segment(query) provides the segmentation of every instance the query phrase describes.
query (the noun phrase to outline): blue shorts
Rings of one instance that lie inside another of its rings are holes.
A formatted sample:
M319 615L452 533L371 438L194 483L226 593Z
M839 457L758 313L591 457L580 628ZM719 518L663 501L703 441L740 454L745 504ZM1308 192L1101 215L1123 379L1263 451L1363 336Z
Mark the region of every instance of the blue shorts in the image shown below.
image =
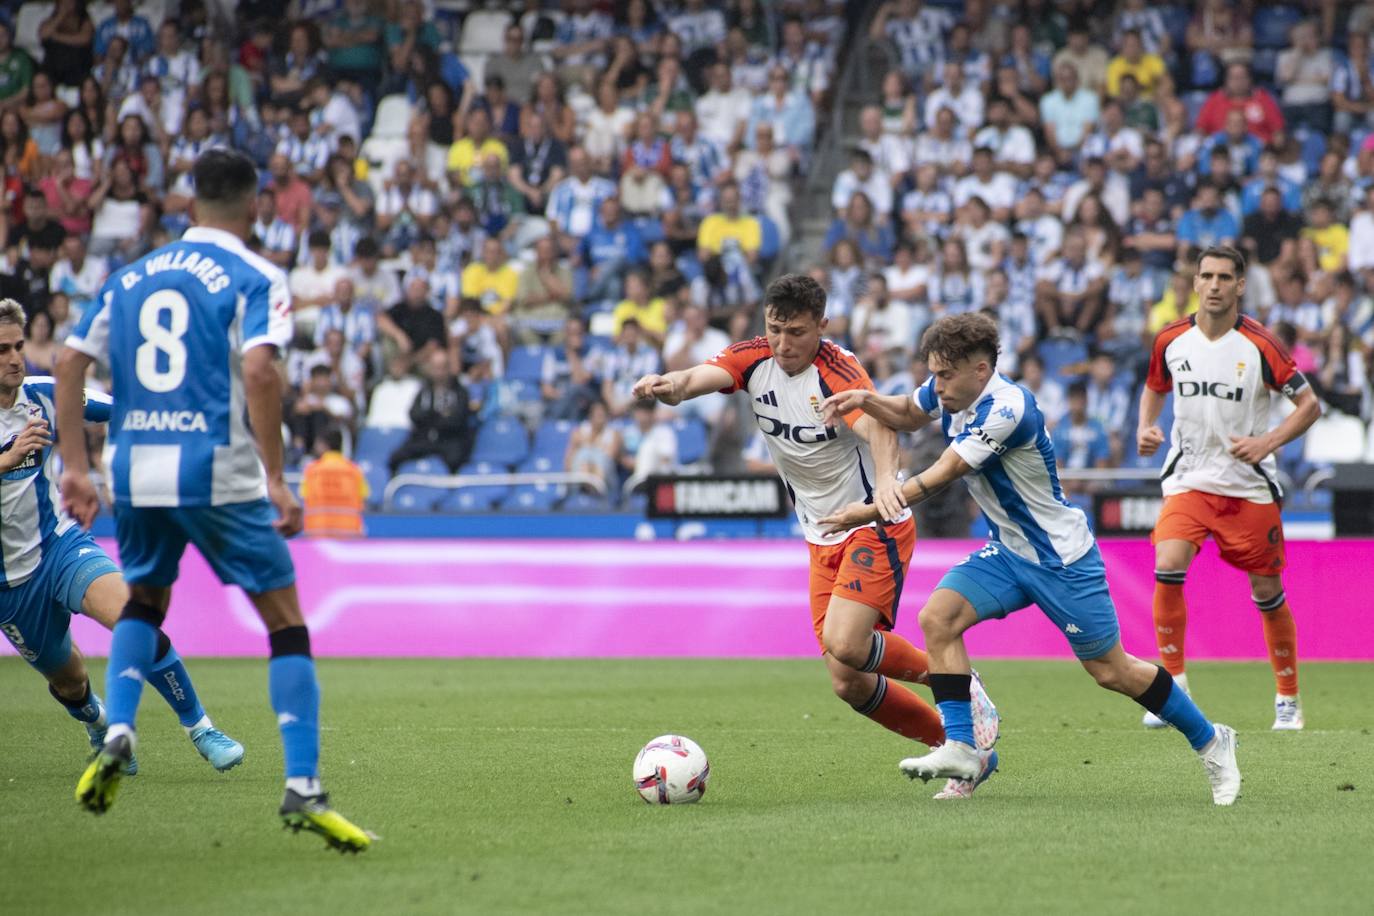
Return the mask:
M70 614L80 613L85 593L93 581L120 570L88 533L74 525L64 534L43 544L41 561L30 578L18 586L0 589L0 629L21 657L46 676L66 664L71 653Z
M188 543L194 544L224 584L238 586L252 596L292 585L295 580L294 567L284 540L271 525L277 516L274 507L265 499L248 502L209 507L116 507L116 535L125 578L129 584L169 588L178 578L180 560Z
M1044 567L1021 558L1004 545L992 541L947 573L937 586L958 592L972 604L979 619L1000 618L1033 603L1064 633L1076 656L1082 661L1101 657L1119 641L1119 625L1115 608L1108 589L1103 562L1097 545L1072 564L1059 568Z

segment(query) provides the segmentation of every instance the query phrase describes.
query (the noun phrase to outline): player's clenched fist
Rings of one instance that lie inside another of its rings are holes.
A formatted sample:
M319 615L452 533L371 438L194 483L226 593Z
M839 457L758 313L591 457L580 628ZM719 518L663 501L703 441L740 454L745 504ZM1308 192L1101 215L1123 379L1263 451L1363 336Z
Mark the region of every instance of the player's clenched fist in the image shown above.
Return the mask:
M822 410L823 422L827 425L836 425L839 420L850 412L863 409L868 397L872 392L866 389L850 389L830 396L822 404Z
M670 406L679 404L683 398L682 385L679 377L675 377L671 374L667 376L656 374L649 374L639 379L632 388L632 393L635 399L655 399Z
M1143 457L1148 457L1154 454L1164 442L1164 435L1159 426L1150 426L1139 429L1137 433L1137 452Z
M7 472L21 465L30 454L53 444L47 422L40 418L32 418L28 423L24 430L18 434L9 447L0 453L0 472Z

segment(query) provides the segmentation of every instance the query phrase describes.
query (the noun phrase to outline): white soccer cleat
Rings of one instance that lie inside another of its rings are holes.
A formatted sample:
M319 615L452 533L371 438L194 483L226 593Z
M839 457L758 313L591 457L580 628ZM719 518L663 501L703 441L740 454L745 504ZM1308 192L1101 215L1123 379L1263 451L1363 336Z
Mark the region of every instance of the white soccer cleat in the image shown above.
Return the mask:
M1295 731L1304 729L1304 721L1300 698L1296 695L1290 697L1279 694L1275 699L1275 718L1271 730L1284 730Z
M997 709L989 697L978 673L971 670L970 696L972 723L976 747L981 750L991 749L997 741L1000 734L1000 719Z
M943 789L932 797L937 800L960 799L969 798L977 788L998 770L999 758L996 750L979 750L978 753L982 761L982 770L976 780L967 780L949 779Z
M959 741L948 741L924 756L904 759L898 763L901 771L911 779L921 778L924 782L934 778L943 778L970 781L976 780L984 768L984 760L976 748Z
M1214 722L1215 738L1205 747L1198 752L1211 785L1214 804L1220 806L1228 806L1234 803L1241 790L1242 777L1236 761L1237 736L1234 728Z

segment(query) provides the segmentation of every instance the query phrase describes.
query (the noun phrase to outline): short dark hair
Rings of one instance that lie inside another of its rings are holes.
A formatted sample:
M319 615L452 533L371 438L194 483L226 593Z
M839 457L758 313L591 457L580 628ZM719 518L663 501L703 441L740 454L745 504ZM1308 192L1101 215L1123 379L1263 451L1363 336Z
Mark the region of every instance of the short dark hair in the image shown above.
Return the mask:
M818 322L824 318L826 307L826 293L816 280L803 274L786 274L770 283L765 293L765 311L770 310L777 319L786 321L804 313Z
M1086 382L1079 380L1071 383L1067 388L1066 392L1067 398L1082 398L1086 399L1088 392Z
M950 364L957 363L978 355L987 355L990 366L995 368L999 347L999 330L996 322L989 316L980 312L969 312L943 317L932 323L922 336L919 354L922 359L927 360L933 355Z
M327 450L337 452L342 451L343 445L342 431L335 427L329 427L319 437Z
M310 233L308 237L308 248L331 248L331 243L330 237L327 232L320 230L315 230Z
M355 256L359 258L375 258L380 256L380 247L375 239L370 236L366 236L359 240L355 247Z
M255 194L258 187L258 177L255 165L245 154L232 149L216 148L203 153L197 160L192 171L197 200L213 204L223 204Z
M1246 268L1246 261L1244 255L1235 247L1224 245L1217 245L1206 248L1198 255L1197 264L1199 268L1203 260L1210 257L1229 260L1235 268L1238 276L1244 275Z

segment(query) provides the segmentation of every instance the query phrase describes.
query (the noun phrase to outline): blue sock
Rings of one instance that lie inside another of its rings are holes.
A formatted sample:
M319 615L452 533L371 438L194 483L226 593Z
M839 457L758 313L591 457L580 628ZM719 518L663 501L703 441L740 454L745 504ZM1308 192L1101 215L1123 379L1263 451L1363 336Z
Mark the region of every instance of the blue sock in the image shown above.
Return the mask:
M156 652L158 630L143 620L127 618L119 619L114 628L107 673L107 717L110 725L124 725L133 728L145 678L153 663Z
M929 684L941 716L947 741L958 741L971 746L975 745L973 732L970 697L971 674L938 674L933 672L928 675Z
M101 699L92 691L89 681L86 682L85 696L80 700L75 702L69 701L58 694L56 690L49 686L50 693L64 708L71 717L84 724L94 724L98 722L104 711Z
M169 645L165 654L153 664L149 677L152 684L176 713L181 725L189 728L204 718L205 712L199 700L188 672L175 649Z
M959 741L971 746L975 745L971 712L971 701L966 700L948 700L937 703L942 719L947 741Z
M272 655L269 665L269 690L272 706L277 715L284 749L285 774L288 779L318 777L319 742L318 718L320 695L306 627L297 625L269 634Z
M1205 716L1194 702L1177 684L1173 684L1167 699L1158 713L1159 717L1172 725L1185 735L1193 750L1199 750L1211 741L1215 732L1213 725Z

